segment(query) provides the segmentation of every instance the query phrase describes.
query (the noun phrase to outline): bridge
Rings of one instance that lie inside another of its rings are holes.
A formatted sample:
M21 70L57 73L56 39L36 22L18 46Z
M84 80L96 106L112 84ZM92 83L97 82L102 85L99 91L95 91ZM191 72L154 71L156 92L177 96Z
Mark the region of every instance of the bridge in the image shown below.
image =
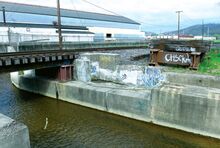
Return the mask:
M73 62L75 58L79 53L86 52L100 51L115 50L131 49L142 48L146 48L148 47L148 43L144 41L140 41L142 42L120 42L88 43L64 43L63 46L63 50L59 50L59 48L58 43L54 42L55 43L47 42L27 42L21 43L17 48L15 45L9 46L11 45L3 44L1 45L2 49L2 51L0 54L0 73L7 72L19 71L21 70L36 69L48 67L59 66L65 64L69 64ZM12 48L14 52L7 52L8 47Z

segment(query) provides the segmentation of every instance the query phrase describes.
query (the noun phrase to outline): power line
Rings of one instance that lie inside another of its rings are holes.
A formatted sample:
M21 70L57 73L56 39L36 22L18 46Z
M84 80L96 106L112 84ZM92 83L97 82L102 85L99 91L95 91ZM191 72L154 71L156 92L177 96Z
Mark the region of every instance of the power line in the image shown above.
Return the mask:
M71 0L71 2L74 8L74 10L77 10L75 12L78 18L79 18L79 23L80 21L81 26L84 26L84 22L83 24L84 19L80 17L80 16L76 7L73 1L74 0Z
M90 2L86 0L81 0L89 4L101 9L106 11L115 15L122 16L119 14L104 8L100 6Z
M77 16L79 19L81 26L85 26L86 25L82 22L86 20L85 19L80 17L80 16L77 9L76 8L76 7L73 0L71 0L72 4L73 4L74 10L77 10L75 11ZM92 43L90 43L91 49L92 47ZM88 37L88 33L86 36Z
M118 16L122 16L122 17L124 16L120 14L107 9L100 6L96 4L90 2L86 0L81 0L83 1L98 8L110 13L115 15ZM145 23L141 21L136 19L135 17L135 19L131 18L134 20L139 23Z

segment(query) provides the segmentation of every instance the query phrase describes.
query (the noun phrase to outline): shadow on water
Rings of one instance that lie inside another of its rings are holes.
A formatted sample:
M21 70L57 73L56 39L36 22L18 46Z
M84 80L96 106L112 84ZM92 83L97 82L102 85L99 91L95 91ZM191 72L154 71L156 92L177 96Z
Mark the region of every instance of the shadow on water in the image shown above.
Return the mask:
M192 134L176 130L125 118L83 107L60 101L42 96L29 93L16 89L10 82L8 75L0 75L0 112L14 119L27 125L29 129L32 147L50 148L61 147L156 147L154 148L162 147L166 147L170 148L175 147L220 147L220 140L215 139ZM48 124L46 129L44 129L46 121L48 117Z

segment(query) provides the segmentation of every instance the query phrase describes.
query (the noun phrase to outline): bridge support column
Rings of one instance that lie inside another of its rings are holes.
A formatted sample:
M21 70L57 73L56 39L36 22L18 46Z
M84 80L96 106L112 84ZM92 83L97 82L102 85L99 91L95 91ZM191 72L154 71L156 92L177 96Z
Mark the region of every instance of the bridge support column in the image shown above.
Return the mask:
M73 79L73 65L61 65L63 66L53 67L48 68L36 69L35 72L36 76L44 77L46 78L58 80L63 82L70 81Z

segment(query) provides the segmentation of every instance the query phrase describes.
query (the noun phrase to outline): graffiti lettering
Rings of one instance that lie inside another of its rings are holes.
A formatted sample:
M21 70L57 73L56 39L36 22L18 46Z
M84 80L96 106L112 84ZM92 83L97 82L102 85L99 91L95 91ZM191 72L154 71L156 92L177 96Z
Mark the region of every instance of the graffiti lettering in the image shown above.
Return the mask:
M181 47L179 46L174 49L177 51L182 51L187 52L191 52L195 51L195 48L191 47Z
M189 54L185 53L187 54L165 54L165 61L168 62L172 62L176 63L180 62L184 64L190 64L191 62L191 58L190 60Z

